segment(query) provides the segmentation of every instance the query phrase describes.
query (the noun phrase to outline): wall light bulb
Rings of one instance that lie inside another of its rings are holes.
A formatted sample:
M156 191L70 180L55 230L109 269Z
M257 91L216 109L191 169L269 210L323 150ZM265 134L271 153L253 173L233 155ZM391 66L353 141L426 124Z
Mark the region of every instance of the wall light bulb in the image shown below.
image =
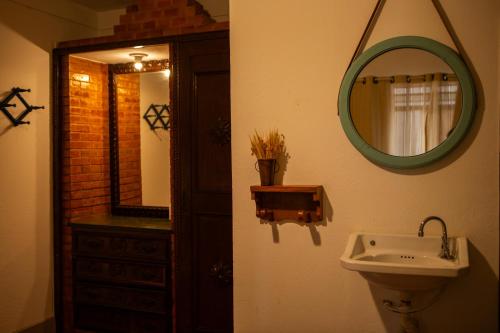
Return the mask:
M139 61L134 63L134 68L137 70L141 70L143 67L143 63Z
M164 76L168 79L170 77L171 73L170 69L168 68L163 71Z

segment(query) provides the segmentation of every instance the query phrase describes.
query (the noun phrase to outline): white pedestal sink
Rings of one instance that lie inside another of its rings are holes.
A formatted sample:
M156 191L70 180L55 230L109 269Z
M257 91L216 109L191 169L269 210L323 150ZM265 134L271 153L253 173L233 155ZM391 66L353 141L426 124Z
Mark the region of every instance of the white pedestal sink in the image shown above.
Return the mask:
M344 268L358 272L371 283L390 289L406 292L429 290L439 288L446 284L451 279L458 276L467 270L469 266L467 242L466 237L449 237L449 245L453 260L444 259L440 257L442 240L440 236L431 236L419 237L415 235L399 235L383 234L355 233L350 235L345 251L340 260Z
M445 286L449 281L465 272L469 266L467 242L466 237L448 237L448 246L452 259L445 259L441 257L442 251L442 238L438 236L397 235L385 234L355 233L350 235L345 251L340 260L343 267L347 269L359 272L369 283L400 292L400 302L398 306L389 300L382 300L386 309L400 314L400 324L402 332L419 333L419 322L411 315L428 307L435 301ZM425 306L416 307L414 303L415 294L424 294L430 291L435 295Z

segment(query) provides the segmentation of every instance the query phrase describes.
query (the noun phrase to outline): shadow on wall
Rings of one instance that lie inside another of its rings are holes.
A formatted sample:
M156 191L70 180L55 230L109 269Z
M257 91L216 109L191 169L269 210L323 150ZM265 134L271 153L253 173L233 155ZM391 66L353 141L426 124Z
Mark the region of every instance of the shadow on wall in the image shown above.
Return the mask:
M473 244L469 241L469 255L470 269L465 275L452 280L445 288L435 303L425 310L414 315L419 321L420 333L447 332L460 333L485 332L498 332L498 306L497 302L498 288L498 279L486 260ZM384 308L382 301L387 299L399 304L399 293L387 290L381 287L370 285L370 290L376 306L388 333L401 333L399 326L399 315Z
M3 119L0 119L0 123L4 124L3 123L5 118L5 124L7 124L6 126L2 127L0 127L0 137L7 133L10 130L14 127L10 122L6 120L7 119L5 115L1 112L0 113L0 117ZM1 92L0 90L0 100L2 100L6 97L7 97L9 93L8 91L4 92Z
M275 222L276 221L271 222L266 220L260 219L260 224L267 224L271 225L273 243L277 244L280 242L280 238L278 226L287 223L293 223L298 225L302 227L308 227L311 237L312 243L316 246L321 246L322 242L321 240L321 236L316 226L321 226L326 227L328 222L332 222L333 218L333 208L330 200L328 196L326 191L324 189L323 194L323 220L319 222L311 222L309 223L294 221L287 220Z
M13 317L8 319L18 328L13 332L26 333L54 333L53 303L52 272L47 270L47 266L52 266L51 260L47 261L45 257L39 257L33 258L33 250L45 253L49 244L52 239L40 239L41 236L35 236L35 241L27 247L23 248L20 247L23 251L3 262L4 272L19 272L19 258L31 258L24 261L30 264L25 273L30 273L29 280L34 281L28 290L24 290L19 292L12 288L6 293L8 299L10 297L15 298L15 307L13 311L9 313ZM20 279L24 281L25 277L12 274L10 280ZM33 324L33 319L42 314L37 324ZM22 308L18 308L18 304L23 304ZM32 315L35 311L40 313ZM48 273L51 278L46 278ZM44 235L46 233L40 233L40 235Z

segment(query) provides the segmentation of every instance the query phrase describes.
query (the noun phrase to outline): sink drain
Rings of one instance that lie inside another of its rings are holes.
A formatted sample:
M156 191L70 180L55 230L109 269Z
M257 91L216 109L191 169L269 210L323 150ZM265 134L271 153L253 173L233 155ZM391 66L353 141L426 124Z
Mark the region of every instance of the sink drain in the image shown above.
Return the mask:
M405 259L415 259L415 257L414 256L402 255L401 254L400 258Z

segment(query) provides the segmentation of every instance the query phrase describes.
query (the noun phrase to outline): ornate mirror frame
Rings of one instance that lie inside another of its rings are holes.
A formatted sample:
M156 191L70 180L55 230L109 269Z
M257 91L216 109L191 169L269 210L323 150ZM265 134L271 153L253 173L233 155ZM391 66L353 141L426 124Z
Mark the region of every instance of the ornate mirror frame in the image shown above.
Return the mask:
M126 205L120 204L120 184L118 134L118 125L116 109L117 108L116 101L116 75L121 74L126 74L155 72L169 68L169 60L163 60L157 61L153 61L145 62L144 68L140 71L134 70L133 63L109 65L109 126L110 148L110 169L111 191L111 211L112 215L132 216L139 216L163 218L169 219L170 207L148 206ZM170 89L170 100L172 101L174 97L172 93L172 89ZM169 80L170 85L173 80Z
M451 48L434 40L417 36L400 36L383 41L371 47L354 60L345 75L341 84L338 103L339 113L342 126L351 143L368 159L380 165L391 168L400 169L418 168L432 163L442 158L458 145L467 133L473 121L476 108L476 96L473 78L467 66L460 56ZM455 72L462 91L462 112L455 128L446 140L432 150L419 155L402 157L385 154L369 145L361 136L356 129L350 111L350 96L357 77L364 67L377 57L387 52L404 48L410 48L423 50L435 55L444 61Z

